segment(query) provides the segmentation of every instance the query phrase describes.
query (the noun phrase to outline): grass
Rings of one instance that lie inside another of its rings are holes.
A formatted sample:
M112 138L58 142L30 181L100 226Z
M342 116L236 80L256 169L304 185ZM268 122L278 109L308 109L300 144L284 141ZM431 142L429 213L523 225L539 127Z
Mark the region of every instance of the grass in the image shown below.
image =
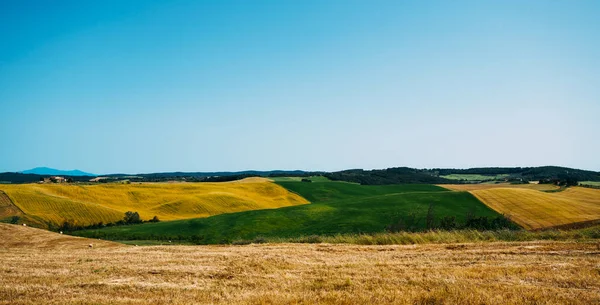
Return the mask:
M540 229L580 222L596 220L600 219L600 190L577 187L571 187L561 192L547 193L529 189L507 188L480 190L471 191L475 196L493 209L497 211L511 216L511 219L526 229Z
M583 181L579 183L582 185L586 185L599 186L600 188L600 181Z
M492 176L476 174L451 174L449 175L439 176L446 179L455 180L475 181L479 181L500 180L502 180L510 175L504 174L496 175Z
M332 236L306 236L290 238L278 238L268 239L267 242L274 243L317 243L340 244L375 245L398 245L431 244L465 243L480 242L518 242L548 240L555 241L579 241L577 242L594 241L600 239L600 225L596 225L588 228L572 230L555 230L537 231L515 230L482 231L472 230L437 230L422 232L374 233L376 234L340 234Z
M156 215L162 220L169 220L204 217L218 214L260 209L269 209L308 203L305 199L266 179L251 178L233 182L211 183L165 183L81 185L77 184L42 184L2 185L2 189L10 198L15 206L26 215L42 224L59 225L70 219L80 225L88 225L99 222L114 222L122 219L125 211L137 211L143 219L147 220Z
M299 236L372 233L384 231L386 227L413 212L420 221L417 225L418 229L425 229L425 217L429 204L434 204L436 217L454 216L462 223L469 212L473 212L478 216L499 216L497 213L480 202L468 192L455 192L431 185L391 185L369 186L339 182L279 182L280 185L306 198L312 204L261 211L250 211L219 215L213 217L99 229L73 232L77 235L115 240L167 240L191 240L201 244L228 243L240 240L252 240L258 237L273 238L290 238Z
M135 247L82 239L14 226L10 231L0 224L0 304L246 304L549 304L600 304L600 250L597 242L566 242L546 241L524 242L502 242L367 246L363 245L301 244L266 244L242 246L159 246ZM56 238L65 239L60 243L47 243L41 246L37 243ZM93 241L94 248L87 247Z
M459 191L468 191L483 190L499 188L512 188L529 189L543 191L553 191L558 190L561 188L553 184L538 184L534 183L524 184L497 183L494 184L483 183L479 184L450 184L438 185L447 189Z

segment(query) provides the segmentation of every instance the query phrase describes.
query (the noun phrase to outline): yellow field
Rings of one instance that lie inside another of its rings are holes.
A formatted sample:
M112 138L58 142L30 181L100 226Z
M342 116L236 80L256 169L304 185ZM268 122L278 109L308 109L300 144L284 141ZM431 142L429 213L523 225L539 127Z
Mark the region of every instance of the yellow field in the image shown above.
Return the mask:
M600 304L599 245L587 242L542 242L451 244L396 246L372 246L313 244L267 244L243 246L162 246L136 247L60 235L30 228L0 224L0 304L303 304L580 304Z
M137 211L145 221L157 215L161 220L170 220L203 217L219 214L249 210L277 208L308 203L305 199L265 179L245 179L237 182L206 183L164 183L83 185L71 184L44 184L0 185L0 189L8 195L14 204L31 219L37 219L39 223L47 222L61 225L64 221L71 220L80 225L87 225L101 221L105 223L121 220L126 211Z
M445 188L457 191L468 191L491 208L498 212L509 216L514 221L526 229L533 230L600 220L600 190L580 187L570 187L563 191L551 192L542 192L552 190L560 190L557 186L549 184L470 184L438 185Z
M481 201L493 209L499 212L510 216L512 220L527 229L538 229L600 219L600 190L577 187L571 187L561 192L547 193L529 189L511 188L503 188L476 190L470 192Z

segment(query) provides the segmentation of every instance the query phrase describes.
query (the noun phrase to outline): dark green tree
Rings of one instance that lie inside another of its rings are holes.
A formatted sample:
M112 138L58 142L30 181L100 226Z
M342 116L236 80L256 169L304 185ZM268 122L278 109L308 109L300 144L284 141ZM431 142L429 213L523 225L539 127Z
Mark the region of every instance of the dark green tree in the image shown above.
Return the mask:
M125 214L124 219L123 219L126 224L133 224L142 223L142 221L138 213L138 212L127 211Z

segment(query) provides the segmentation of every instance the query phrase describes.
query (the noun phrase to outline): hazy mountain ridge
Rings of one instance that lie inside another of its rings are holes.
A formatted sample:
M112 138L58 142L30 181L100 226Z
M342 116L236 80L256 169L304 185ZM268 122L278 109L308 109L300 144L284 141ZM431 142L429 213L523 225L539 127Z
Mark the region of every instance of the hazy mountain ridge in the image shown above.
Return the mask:
M64 176L97 176L97 175L90 173L84 172L76 169L72 170L61 170L52 168L44 167L37 167L32 169L26 170L20 172L18 173L27 174L45 175Z

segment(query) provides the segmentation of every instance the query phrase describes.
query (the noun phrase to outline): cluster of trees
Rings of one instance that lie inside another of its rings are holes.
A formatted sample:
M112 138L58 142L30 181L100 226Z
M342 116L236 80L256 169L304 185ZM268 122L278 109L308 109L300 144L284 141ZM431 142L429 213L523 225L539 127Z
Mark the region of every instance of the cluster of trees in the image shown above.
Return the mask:
M430 170L431 173L439 175L462 174L475 174L491 176L502 175L509 175L509 179L527 181L544 181L547 183L558 183L562 185L577 185L575 181L600 181L600 173L591 171L553 166L543 166L541 167L513 167L503 168L497 167L481 168L459 169L434 169Z
M146 221L142 220L138 212L128 211L124 214L124 218L116 222L112 223L106 223L100 222L90 225L78 225L75 221L71 220L64 221L62 225L54 229L57 231L63 231L68 232L80 230L91 229L98 229L107 227L138 224L145 223L153 223L160 222L159 217L155 216L151 219Z
M444 216L438 220L436 219L434 205L430 203L425 217L419 217L414 212L397 219L391 224L386 227L386 231L394 233L399 232L415 232L423 230L423 223L427 230L454 230L463 229L486 230L517 229L518 228L506 215L500 215L495 217L481 216L477 216L472 212L466 213L464 222L460 222L455 216Z
M566 187L571 186L578 186L579 182L576 178L572 177L568 177L562 176L564 177L558 178L543 179L539 180L540 185L541 184L553 184Z
M363 185L403 184L408 183L436 184L443 183L449 183L453 181L432 175L428 170L422 170L405 167L399 167L397 168L391 168L380 170L364 170L360 169L348 170L324 174L324 176L332 180L352 182L359 183Z

